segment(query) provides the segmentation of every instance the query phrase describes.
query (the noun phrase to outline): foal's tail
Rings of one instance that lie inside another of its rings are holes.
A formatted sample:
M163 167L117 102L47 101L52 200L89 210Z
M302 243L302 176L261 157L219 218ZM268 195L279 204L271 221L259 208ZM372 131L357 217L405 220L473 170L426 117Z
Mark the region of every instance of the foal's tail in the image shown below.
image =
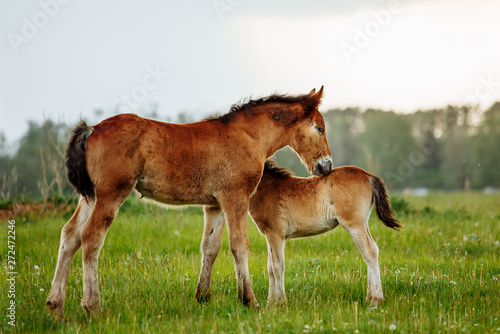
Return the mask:
M397 218L395 218L393 210L389 202L389 199L383 182L378 176L370 175L369 179L372 189L372 193L373 199L371 200L375 202L376 212L378 217L386 226L396 230L403 228L400 224Z
M92 127L87 126L87 124L82 120L79 125L73 130L73 134L67 146L65 160L68 179L78 193L86 198L95 198L94 186L88 174L86 167L86 157L87 139L92 131Z

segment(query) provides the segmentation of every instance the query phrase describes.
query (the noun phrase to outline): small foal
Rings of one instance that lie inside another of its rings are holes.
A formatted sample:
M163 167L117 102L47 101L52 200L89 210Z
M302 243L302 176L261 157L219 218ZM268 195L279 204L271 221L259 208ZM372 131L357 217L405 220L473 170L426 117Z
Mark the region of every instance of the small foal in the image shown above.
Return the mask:
M368 220L374 204L378 217L388 227L398 229L402 227L394 216L383 181L379 178L357 167L349 166L335 168L332 172L324 176L315 176L306 178L296 177L286 168L276 166L274 160L266 160L264 172L256 192L251 199L249 212L260 231L266 237L268 246L268 262L269 288L268 303L286 303L284 283L284 248L286 239L314 236L331 230L340 225L346 229L360 251L367 266L367 302L376 307L383 299L378 259L379 250L369 231Z

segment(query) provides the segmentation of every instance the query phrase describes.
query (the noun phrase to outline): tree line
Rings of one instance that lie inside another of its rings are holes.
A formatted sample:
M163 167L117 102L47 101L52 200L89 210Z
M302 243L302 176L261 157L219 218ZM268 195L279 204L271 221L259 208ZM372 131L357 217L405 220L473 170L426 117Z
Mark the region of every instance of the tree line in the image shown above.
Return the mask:
M487 186L500 187L500 174L497 170L500 166L500 102L496 102L486 111L482 112L477 108L469 106L448 106L444 108L416 112L409 114L402 114L374 109L362 110L358 108L335 109L327 111L324 115L328 140L335 166L356 165L383 178L390 188L398 190L409 188L427 187L432 189L455 190L479 189ZM307 172L294 153L289 149L279 151L276 155L279 162L295 171L298 175L305 176Z
M442 108L403 114L375 109L362 110L358 108L332 109L324 112L328 140L335 166L356 165L383 178L392 190L423 187L434 189L457 190L479 189L487 186L500 187L500 149L500 101L483 112L476 107L464 106L449 106ZM74 193L67 181L64 166L64 151L73 126L46 120L40 124L31 121L26 133L19 142L16 152L10 152L5 136L0 133L0 202L36 200L70 196ZM307 172L295 154L288 148L275 153L278 163L291 169L299 176L306 176ZM182 113L176 121L185 122L191 119Z

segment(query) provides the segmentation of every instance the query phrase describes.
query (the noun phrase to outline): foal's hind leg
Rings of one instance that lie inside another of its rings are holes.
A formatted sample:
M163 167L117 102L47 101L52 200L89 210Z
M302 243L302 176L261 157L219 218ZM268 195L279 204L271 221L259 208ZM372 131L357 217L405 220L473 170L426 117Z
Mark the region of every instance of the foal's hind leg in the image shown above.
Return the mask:
M368 218L364 222L362 219L350 221L345 221L339 220L342 226L348 231L356 245L360 251L367 266L367 296L366 300L370 302L370 305L375 307L384 299L383 296L378 259L379 249L369 232L368 225Z
M204 207L205 221L203 237L201 245L202 259L202 264L198 283L195 296L199 302L209 301L210 297L210 288L213 265L216 258L219 252L222 242L223 229L225 220L222 211L219 207Z
M98 315L101 311L98 277L98 257L104 242L106 234L111 225L114 218L123 202L132 190L132 185L129 190L128 188L120 193L112 192L102 193L96 192L96 202L92 213L81 231L82 252L83 264L83 289L82 308L93 315Z
M51 314L56 318L63 318L65 296L70 267L74 256L81 244L80 231L90 215L93 208L94 202L92 201L87 202L82 196L78 205L73 215L65 225L62 230L59 251L58 260L54 278L52 283L52 287L47 300L47 306Z

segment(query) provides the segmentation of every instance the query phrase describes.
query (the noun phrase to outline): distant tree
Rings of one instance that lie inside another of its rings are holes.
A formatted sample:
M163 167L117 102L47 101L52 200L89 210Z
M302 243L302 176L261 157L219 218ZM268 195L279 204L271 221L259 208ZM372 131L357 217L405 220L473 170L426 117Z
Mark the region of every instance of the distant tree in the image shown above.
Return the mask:
M9 150L6 138L2 131L0 133L0 201L8 201L13 199L11 198L15 195L15 191L17 180L17 172L12 158L9 154Z
M442 147L441 156L442 162L440 166L441 174L440 174L443 181L442 187L450 189L468 189L470 179L467 168L468 162L468 145L470 129L470 121L471 109L467 106L448 106L443 113L444 122L445 126L443 132Z
M393 112L387 112L372 109L365 112L365 131L361 134L359 144L362 151L363 160L360 165L365 168L370 172L378 175L385 179L389 186L396 188L403 188L414 184L414 174L418 166L410 160L410 154L418 149L411 132L411 126L406 118Z
M64 125L47 120L41 125L30 121L28 131L21 139L18 151L13 160L17 170L19 179L17 187L17 193L26 195L28 198L37 199L43 197L47 197L51 194L57 194L61 195L69 189L66 180L64 166L64 150L67 130Z
M442 162L442 158L440 153L442 149L442 142L443 130L440 124L442 109L434 109L433 110L421 111L411 114L405 116L412 127L412 133L421 154L424 158L416 170L414 176L414 182L415 186L422 186L434 188L439 188L443 184L440 173L440 166Z
M326 125L326 131L333 161L335 166L352 165L356 165L361 163L361 148L359 144L359 137L364 128L363 115L358 108L347 108L343 110L339 109L330 110L324 114L324 117Z
M496 102L483 114L483 118L478 128L477 134L472 137L468 146L469 158L468 168L471 176L471 186L476 187L495 186L500 187L500 175L499 171L500 165L500 102Z

